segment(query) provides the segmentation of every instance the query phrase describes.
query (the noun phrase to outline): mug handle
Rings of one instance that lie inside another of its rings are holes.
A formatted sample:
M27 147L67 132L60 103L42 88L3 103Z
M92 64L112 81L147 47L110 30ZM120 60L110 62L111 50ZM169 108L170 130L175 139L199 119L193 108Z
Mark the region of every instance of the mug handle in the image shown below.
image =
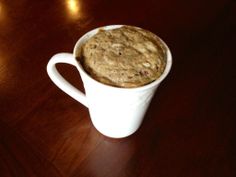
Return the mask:
M88 107L87 99L84 93L80 91L72 85L66 80L61 75L56 68L56 64L61 63L69 64L75 66L75 67L77 66L77 62L74 57L73 54L69 53L59 53L52 56L47 65L47 72L51 80L63 91L76 100L81 103L85 106Z

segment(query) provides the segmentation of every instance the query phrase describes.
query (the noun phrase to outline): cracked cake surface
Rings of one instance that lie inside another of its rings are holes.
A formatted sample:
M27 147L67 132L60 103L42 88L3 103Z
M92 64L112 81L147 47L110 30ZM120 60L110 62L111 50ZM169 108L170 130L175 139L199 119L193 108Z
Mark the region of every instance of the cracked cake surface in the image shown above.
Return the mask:
M166 62L166 49L161 40L154 34L146 30L137 27L129 26L124 26L115 29L105 30L101 30L82 45L81 53L77 58L84 68L87 73L92 77L98 81L111 86L130 88L142 86L150 83L160 77L163 72L165 68Z

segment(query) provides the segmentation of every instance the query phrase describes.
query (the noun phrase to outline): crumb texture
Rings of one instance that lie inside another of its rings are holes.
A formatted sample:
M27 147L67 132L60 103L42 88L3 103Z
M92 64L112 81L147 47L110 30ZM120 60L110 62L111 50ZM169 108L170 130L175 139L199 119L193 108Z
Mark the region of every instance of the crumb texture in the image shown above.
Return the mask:
M105 84L111 85L113 86L130 88L145 85L157 79L163 73L166 63L166 50L159 38L151 32L136 27L128 26L124 26L116 29L108 30L101 30L95 35L86 42L82 47L82 51L79 57L78 57L84 68L93 78Z

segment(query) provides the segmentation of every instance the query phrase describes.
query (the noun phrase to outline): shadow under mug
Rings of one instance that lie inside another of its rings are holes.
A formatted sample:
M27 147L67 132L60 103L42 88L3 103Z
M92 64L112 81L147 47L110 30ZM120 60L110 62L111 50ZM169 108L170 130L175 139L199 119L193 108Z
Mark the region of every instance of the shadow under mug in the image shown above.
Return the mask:
M69 53L60 53L53 56L48 62L47 69L48 74L52 81L63 91L88 108L91 119L94 126L100 133L109 137L116 138L121 138L126 137L134 133L140 126L153 96L159 84L163 81L170 71L172 63L172 58L171 53L167 45L160 39L167 51L166 52L167 56L166 59L167 61L165 69L161 76L156 80L149 84L140 87L132 88L120 88L106 85L97 81L87 74L80 63L76 59L80 52L81 46L101 29L106 30L118 28L122 27L124 25L109 25L111 26L100 27L88 32L79 39L74 47L73 54ZM79 71L85 90L85 94L73 86L60 75L55 66L58 63L63 63L75 66Z

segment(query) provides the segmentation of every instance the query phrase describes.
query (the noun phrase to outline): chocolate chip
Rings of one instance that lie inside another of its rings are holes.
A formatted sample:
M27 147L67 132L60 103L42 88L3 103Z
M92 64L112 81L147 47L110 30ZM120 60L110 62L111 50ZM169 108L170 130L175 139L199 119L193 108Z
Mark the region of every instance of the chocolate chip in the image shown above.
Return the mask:
M149 72L145 70L143 70L139 72L141 76L145 76L149 75Z

